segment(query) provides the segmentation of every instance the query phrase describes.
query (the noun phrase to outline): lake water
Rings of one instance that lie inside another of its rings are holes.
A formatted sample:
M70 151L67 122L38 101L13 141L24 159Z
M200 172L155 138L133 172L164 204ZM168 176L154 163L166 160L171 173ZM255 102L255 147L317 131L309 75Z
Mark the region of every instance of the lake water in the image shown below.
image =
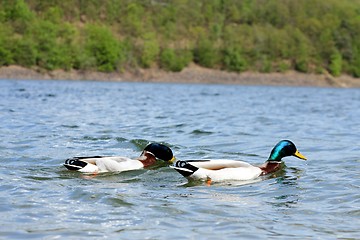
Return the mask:
M360 239L360 89L317 88L305 87L274 87L223 85L95 82L69 81L28 81L0 80L0 202L0 239L240 239ZM266 160L273 146L281 139L291 139L309 160L305 162L292 157L284 159L287 167L281 172L250 183L229 182L207 186L203 183L190 183L174 170L162 165L148 169L116 174L110 173L93 176L68 171L61 165L66 158L85 155L117 155L137 157L146 144L153 141L165 143L171 147L178 159L224 158L244 160L253 164L261 164Z

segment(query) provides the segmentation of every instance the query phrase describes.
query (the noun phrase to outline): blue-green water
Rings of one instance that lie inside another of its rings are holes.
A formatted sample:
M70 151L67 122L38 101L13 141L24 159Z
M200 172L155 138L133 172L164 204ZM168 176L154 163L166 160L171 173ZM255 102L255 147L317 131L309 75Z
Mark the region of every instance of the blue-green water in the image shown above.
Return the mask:
M0 87L0 216L0 238L5 239L107 239L315 239L360 239L360 89L272 87L215 85L165 84L58 81L17 81L0 80ZM291 139L308 159L307 163L292 157L285 159L287 166L284 171L252 183L230 182L208 186L202 183L190 183L176 172L166 166L117 174L108 173L94 177L68 171L61 165L67 157L86 155L119 155L137 157L144 146L152 140L170 145L178 159L226 158L243 160L255 164L261 164L266 160L272 147L281 139Z

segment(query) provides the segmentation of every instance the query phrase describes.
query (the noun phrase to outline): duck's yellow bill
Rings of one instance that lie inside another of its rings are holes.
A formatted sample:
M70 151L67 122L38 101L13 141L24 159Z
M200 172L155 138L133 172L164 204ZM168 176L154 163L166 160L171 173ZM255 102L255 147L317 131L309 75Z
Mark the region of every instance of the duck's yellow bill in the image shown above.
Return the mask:
M168 162L173 163L176 161L176 157L174 155L170 161Z
M297 150L294 155L295 156L301 159L306 160L308 159Z

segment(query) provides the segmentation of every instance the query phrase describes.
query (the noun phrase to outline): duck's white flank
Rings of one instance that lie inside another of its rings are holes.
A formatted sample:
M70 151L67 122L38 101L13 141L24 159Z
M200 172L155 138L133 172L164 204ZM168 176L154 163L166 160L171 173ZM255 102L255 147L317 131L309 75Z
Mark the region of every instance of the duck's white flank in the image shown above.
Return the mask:
M78 170L79 172L86 173L93 173L114 172L119 172L133 170L140 169L144 167L143 163L141 161L132 159L125 157L103 157L99 158L93 158L83 159L82 161L89 163L83 168Z
M215 160L195 161L185 161L188 163L198 168L200 168L188 177L190 179L199 180L203 180L210 179L214 182L222 181L227 180L249 180L254 179L258 177L262 174L262 170L258 167L252 165L246 162L233 160L219 159Z

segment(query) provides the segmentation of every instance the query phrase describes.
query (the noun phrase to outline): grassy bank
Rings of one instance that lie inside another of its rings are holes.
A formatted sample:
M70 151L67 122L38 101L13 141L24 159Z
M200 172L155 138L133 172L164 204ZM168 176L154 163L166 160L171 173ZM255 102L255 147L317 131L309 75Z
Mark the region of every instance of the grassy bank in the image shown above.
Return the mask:
M244 0L240 1L234 0L193 1L187 0L166 1L162 0L106 0L102 1L88 0L50 0L46 1L30 0L2 0L0 4L0 66L15 65L49 71L62 70L72 72L77 71L113 73L119 74L150 69L159 69L169 72L179 72L193 63L206 68L238 73L245 72L272 73L277 72L284 73L290 71L319 74L328 73L336 77L345 74L360 78L360 0L326 0Z

